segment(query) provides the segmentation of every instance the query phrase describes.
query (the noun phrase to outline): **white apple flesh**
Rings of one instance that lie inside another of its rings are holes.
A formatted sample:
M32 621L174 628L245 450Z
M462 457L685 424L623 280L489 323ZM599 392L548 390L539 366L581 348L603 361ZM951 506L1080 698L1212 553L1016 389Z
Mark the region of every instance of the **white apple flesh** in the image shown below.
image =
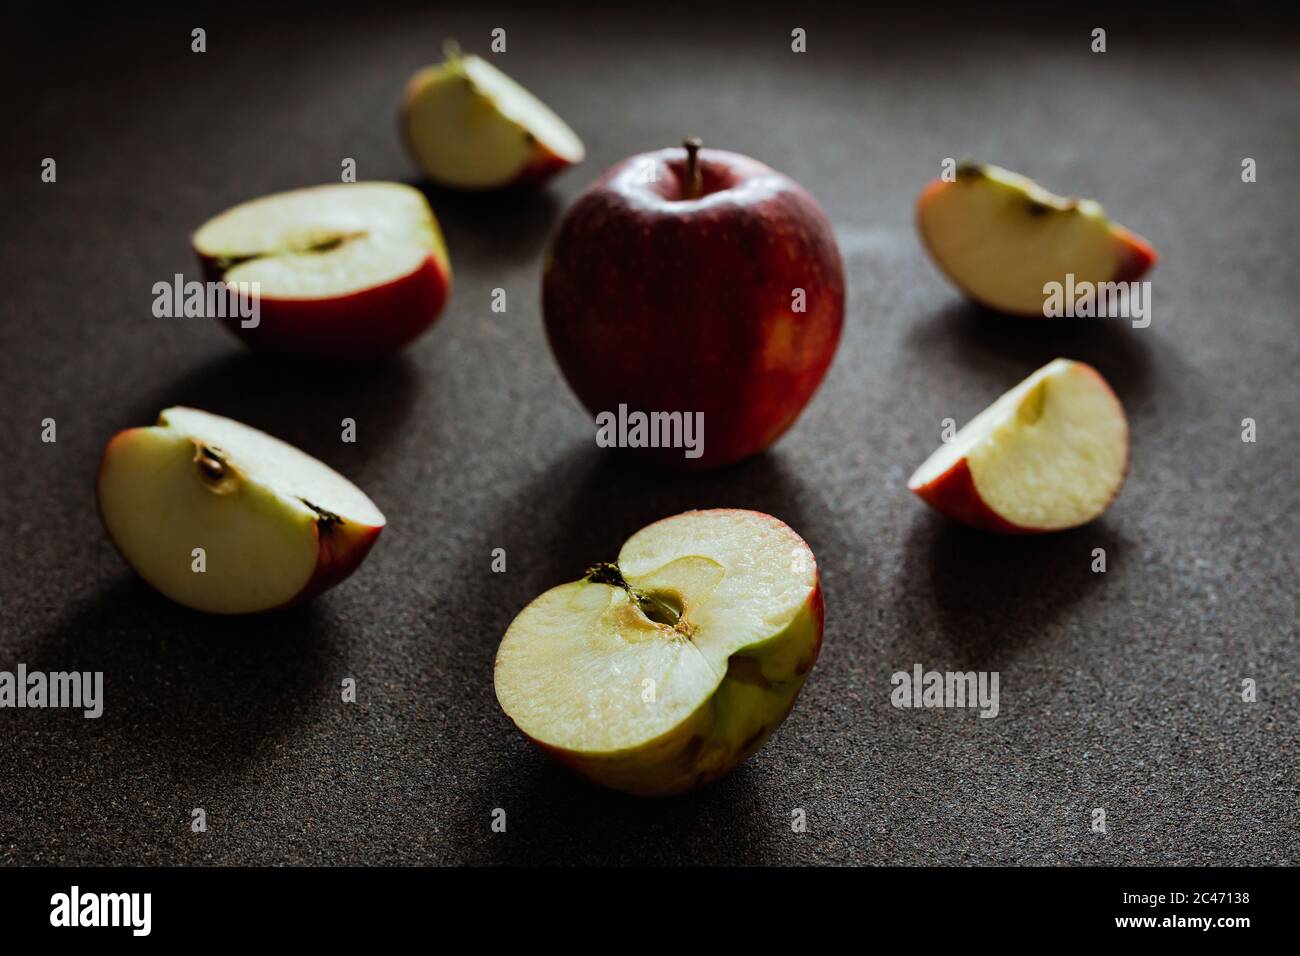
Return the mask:
M323 463L288 444L238 422L195 409L178 407L163 410L156 425L119 432L106 447L98 474L97 491L100 513L108 533L123 557L150 585L176 602L201 611L231 614L253 613L304 601L344 579L359 565L385 526L385 518L366 495Z
M1026 378L972 420L916 470L907 487L940 512L978 528L1008 533L1032 533L1063 530L1090 522L1101 515L1119 492L1127 466L1129 443L1128 423L1120 402L1102 376L1088 364L1058 358Z
M384 181L325 185L269 195L235 206L203 224L191 240L208 280L230 284L257 283L258 323L247 326L239 315L226 318L224 323L250 346L324 359L369 359L396 352L430 327L440 315L450 290L451 268L440 228L423 194L409 185Z
M441 186L469 190L485 190L541 181L585 158L583 143L570 127L540 100L488 62L474 55L461 55L453 47L444 63L419 70L408 82L401 108L400 120L403 136L412 159L428 178Z
M917 210L919 232L936 265L968 296L992 309L1028 317L1044 317L1045 285L1052 282L1065 284L1067 274L1073 274L1075 284L1135 281L1153 265L1157 256L1147 241L1109 220L1098 202L1056 196L1025 177L996 166L965 164L958 167L955 181L934 180L921 194Z
M655 523L634 534L623 546L616 565L597 566L583 579L551 589L523 609L505 633L496 658L495 687L502 709L528 737L573 770L599 784L637 795L675 794L713 781L760 748L789 712L820 650L824 613L818 571L811 550L793 530L768 514L739 510L690 511Z

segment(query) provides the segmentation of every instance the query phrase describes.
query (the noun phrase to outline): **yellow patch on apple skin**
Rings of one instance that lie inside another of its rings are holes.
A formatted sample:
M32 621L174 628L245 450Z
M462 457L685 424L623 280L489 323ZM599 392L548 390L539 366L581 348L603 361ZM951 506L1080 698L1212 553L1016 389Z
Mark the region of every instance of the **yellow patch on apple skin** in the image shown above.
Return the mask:
M808 314L782 310L768 320L768 332L757 360L759 371L787 376L790 382L807 375L810 356L815 358L821 348L821 331L819 322ZM786 403L779 417L767 416L769 420L761 433L760 448L769 446L788 430L803 409L800 405L791 406ZM772 395L750 397L761 402L774 400Z
M764 371L797 369L800 364L800 319L792 311L781 311L768 320L769 334L764 342L760 360L761 367Z

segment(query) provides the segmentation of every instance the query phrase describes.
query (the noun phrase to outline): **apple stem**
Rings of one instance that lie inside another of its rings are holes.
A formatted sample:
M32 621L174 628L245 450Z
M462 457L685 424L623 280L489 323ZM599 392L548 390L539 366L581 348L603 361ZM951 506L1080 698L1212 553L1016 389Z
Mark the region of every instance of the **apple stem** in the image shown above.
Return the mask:
M442 46L442 49L445 60L449 62L458 62L461 58L461 49L458 43L455 39L445 39Z
M687 177L686 192L686 199L697 199L703 194L702 176L698 161L698 152L702 145L702 140L696 136L689 136L682 142L687 154L687 162L686 173Z

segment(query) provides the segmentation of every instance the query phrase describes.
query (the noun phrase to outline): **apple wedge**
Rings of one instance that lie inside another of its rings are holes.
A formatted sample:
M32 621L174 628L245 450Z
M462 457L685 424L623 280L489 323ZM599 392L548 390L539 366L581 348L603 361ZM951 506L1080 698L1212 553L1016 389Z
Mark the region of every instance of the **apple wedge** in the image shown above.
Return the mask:
M1126 415L1116 395L1098 372L1085 363L1058 358L1025 379L973 419L915 471L907 487L941 513L981 529L1009 533L1035 533L1062 530L1091 522L1105 511L1123 484L1128 459L1129 437Z
M155 426L122 430L107 444L99 470L97 487L99 510L109 536L129 565L157 590L178 603L206 612L233 614L258 612L307 600L346 578L363 560L385 526L385 518L367 496L327 466L290 445L233 420L191 408L175 407L163 410Z
M820 650L824 615L818 572L811 550L793 530L768 514L741 510L692 511L656 522L633 535L621 549L617 564L597 565L581 580L555 587L529 604L511 623L497 652L495 690L503 710L527 737L578 773L599 784L636 795L677 794L717 779L758 749L788 714Z
M1066 274L1073 274L1075 283L1134 282L1156 262L1156 253L1147 241L1108 219L1098 202L1056 196L1025 177L996 166L965 163L958 167L955 181L935 180L924 189L918 201L918 227L924 243L940 270L966 295L991 309L1028 317L1043 317L1047 283L1066 283Z
M222 321L250 346L322 359L373 359L397 351L429 328L440 315L450 291L451 267L439 226L423 194L411 186L387 182L364 182L318 186L270 195L234 207L201 225L191 240L208 281L258 284L256 324L249 327L236 315Z
M536 97L490 63L474 55L461 55L455 44L447 44L445 62L419 70L409 79L400 110L400 125L409 154L425 175L436 184L456 189L485 190L539 182L583 160L585 151L581 140L565 122Z

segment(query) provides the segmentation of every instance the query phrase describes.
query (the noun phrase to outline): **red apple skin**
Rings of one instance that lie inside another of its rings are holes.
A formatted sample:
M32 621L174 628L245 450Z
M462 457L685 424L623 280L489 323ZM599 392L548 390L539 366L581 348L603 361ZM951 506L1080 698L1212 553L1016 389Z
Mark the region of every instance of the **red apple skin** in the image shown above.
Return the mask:
M1112 224L1112 231L1120 248L1120 261L1114 281L1119 282L1128 282L1137 280L1156 264L1158 257L1156 251L1147 240L1126 228Z
M552 178L576 164L557 155L540 142L535 141L531 158L514 179L498 185L475 187L438 183L441 188L468 193L482 193L519 190L524 191L538 188Z
M928 483L910 490L938 512L977 529L1005 534L1022 535L1042 534L1064 529L1047 529L1021 526L1008 521L992 510L980 496L966 458L962 458L946 471ZM1122 405L1109 384L1097 370L1086 363L1076 362L1077 366L1094 375L1103 385L1119 411L1121 417L1128 423ZM1131 444L1125 440L1125 462L1122 476L1112 500L1117 496L1126 478L1131 454Z
M516 180L509 185L513 187L533 187L538 186L575 164L553 152L541 143L535 143L535 155Z
M259 296L259 325L244 329L239 316L222 317L221 322L246 344L255 349L327 360L373 360L395 353L430 328L441 314L450 292L451 278L449 265L431 251L416 270L389 282L335 298L294 299ZM206 281L224 281L224 272L215 258L198 254Z
M987 506L979 495L973 480L967 460L963 458L941 475L925 485L912 489L915 494L940 513L978 529L1008 534L1034 534L1036 529L1024 528L1004 520Z
M344 522L336 524L317 521L314 527L317 544L317 562L315 572L302 591L282 607L304 603L342 582L359 567L377 541L385 526L370 526Z
M845 293L842 261L830 222L810 194L794 181L743 155L708 149L699 151L704 199L679 201L686 189L686 150L674 148L629 158L611 169L580 197L566 215L549 252L543 278L543 311L549 343L570 386L593 415L627 404L629 411L704 413L703 456L688 460L680 448L637 450L665 465L690 470L735 462L766 449L792 425L821 382L833 358L842 329ZM804 289L806 312L791 312L794 289ZM647 162L657 170L656 182L641 182Z
M917 201L918 227L919 225L919 217L921 209L932 199L939 193L951 186L955 185L955 182L950 182L946 181L941 178L936 178L927 184L922 190ZM924 232L918 228L918 232L924 240Z
M303 604L336 585L351 575L364 560L386 526L369 526L346 522L326 527L318 520L313 529L317 544L317 558L315 570L301 591L287 602L255 613L264 613ZM110 532L99 496L99 479L113 444L144 428L131 428L118 432L106 445L96 472L96 508L107 537L125 564L135 570ZM234 617L243 615L233 612L203 611L212 614Z

